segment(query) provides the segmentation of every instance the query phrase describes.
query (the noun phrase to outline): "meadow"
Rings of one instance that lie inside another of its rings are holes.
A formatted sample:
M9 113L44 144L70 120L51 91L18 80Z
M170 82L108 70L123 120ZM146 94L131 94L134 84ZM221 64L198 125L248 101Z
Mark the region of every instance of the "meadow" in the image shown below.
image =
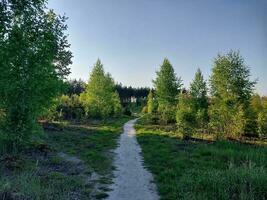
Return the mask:
M113 168L112 159L112 151L117 145L117 140L122 130L122 125L131 118L128 117L123 117L108 120L88 122L83 124L62 123L48 124L45 134L26 149L16 155L2 154L0 158L0 196L2 200L17 199L15 200L34 199L39 200L46 199L55 199L59 200L74 199L101 199L107 196L108 186L111 182Z
M173 127L169 126L155 125L149 123L147 117L143 117L138 122L136 128L138 132L137 139L142 148L145 166L153 173L162 200L183 199L192 199L196 200L217 199L219 200L238 199L246 200L251 199L263 200L267 198L267 169L267 148L266 146L267 140L263 140L256 142L249 142L221 140L214 140L215 136L210 135L204 139L202 135L196 134L189 140L183 140L183 136L175 132Z

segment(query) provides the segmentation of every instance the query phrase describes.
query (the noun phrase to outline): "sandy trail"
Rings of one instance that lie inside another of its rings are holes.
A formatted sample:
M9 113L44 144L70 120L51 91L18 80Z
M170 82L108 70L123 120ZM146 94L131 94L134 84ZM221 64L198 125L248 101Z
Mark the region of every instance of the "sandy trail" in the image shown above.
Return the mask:
M156 188L155 184L153 182L153 176L149 171L144 168L143 163L143 159L141 155L141 149L136 139L135 135L136 133L134 127L133 127L136 120L131 120L124 125L124 131L120 138L118 147L115 151L115 165L116 169L115 174L114 172L115 177L112 184L110 189L112 189L109 193L107 200L158 200L159 198Z

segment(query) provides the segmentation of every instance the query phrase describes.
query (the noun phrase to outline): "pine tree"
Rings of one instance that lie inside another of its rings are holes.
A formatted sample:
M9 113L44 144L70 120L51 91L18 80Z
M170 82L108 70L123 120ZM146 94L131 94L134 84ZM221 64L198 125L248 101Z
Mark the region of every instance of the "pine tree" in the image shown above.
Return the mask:
M190 85L190 93L192 97L196 102L196 104L195 105L197 110L202 109L206 109L208 105L207 90L206 81L205 81L201 71L202 70L198 69L195 75L195 77L191 84Z
M81 95L81 101L83 102L86 112L89 117L98 118L105 118L121 113L122 108L121 107L119 96L115 89L115 85L113 80L110 74L105 73L103 66L100 60L98 60L94 66L85 90Z
M181 79L177 77L172 66L168 60L169 59L164 59L163 63L160 68L160 70L156 72L157 75L156 80L153 81L155 87L156 97L158 104L158 109L159 113L161 116L162 120L166 123L169 121L174 121L175 119L175 113L177 102L177 97L181 89L182 83L181 84Z
M204 128L205 124L207 124L208 120L208 106L207 87L204 78L200 69L198 69L195 75L195 77L194 79L190 85L190 95L192 96L192 100L193 102L196 115L197 123L199 127L200 128Z

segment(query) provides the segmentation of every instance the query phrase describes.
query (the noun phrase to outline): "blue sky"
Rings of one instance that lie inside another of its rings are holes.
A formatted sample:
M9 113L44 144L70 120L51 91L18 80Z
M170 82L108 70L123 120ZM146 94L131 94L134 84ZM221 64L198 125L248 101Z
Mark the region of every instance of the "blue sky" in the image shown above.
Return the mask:
M80 78L87 80L93 65L99 57L103 63L106 71L110 72L116 81L126 85L139 86L152 86L151 80L155 77L155 73L166 56L173 65L178 76L181 76L186 88L194 76L195 71L198 67L203 71L205 78L209 78L214 57L219 53L225 53L231 49L240 50L241 54L245 59L246 63L251 69L252 79L259 79L256 90L262 94L267 95L267 0L74 0L49 0L49 8L53 9L60 14L65 14L69 17L68 24L69 41L74 55L70 78Z

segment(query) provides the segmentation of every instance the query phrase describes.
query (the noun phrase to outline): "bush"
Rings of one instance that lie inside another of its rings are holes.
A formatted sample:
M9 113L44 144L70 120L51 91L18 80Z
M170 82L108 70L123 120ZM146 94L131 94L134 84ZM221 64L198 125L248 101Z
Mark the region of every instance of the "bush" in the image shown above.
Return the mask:
M169 123L175 123L176 107L171 105L162 105L158 107L158 109L159 119L161 124L165 124L165 125Z
M258 114L257 122L258 128L258 133L260 137L267 137L267 112L266 110L264 110L262 111Z
M185 139L189 138L192 135L197 123L196 119L196 115L194 111L194 107L191 95L187 94L180 94L179 99L179 101L176 114L177 129L179 133L181 133Z
M145 105L142 109L142 113L144 114L148 113L148 107L146 106Z
M221 103L220 104L215 101L209 108L209 114L210 120L209 125L212 131L217 134L217 137L222 137L227 138L225 137L238 138L245 134L245 128L247 119L246 117L242 106L233 105L231 102Z

